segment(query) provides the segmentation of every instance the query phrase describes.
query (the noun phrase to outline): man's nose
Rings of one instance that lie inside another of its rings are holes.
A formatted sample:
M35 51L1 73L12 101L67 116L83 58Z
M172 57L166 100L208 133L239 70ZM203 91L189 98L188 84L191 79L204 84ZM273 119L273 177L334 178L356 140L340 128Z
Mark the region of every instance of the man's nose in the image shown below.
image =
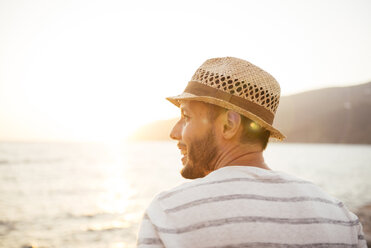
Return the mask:
M170 138L176 140L180 140L181 138L182 126L179 120L174 126L170 133Z

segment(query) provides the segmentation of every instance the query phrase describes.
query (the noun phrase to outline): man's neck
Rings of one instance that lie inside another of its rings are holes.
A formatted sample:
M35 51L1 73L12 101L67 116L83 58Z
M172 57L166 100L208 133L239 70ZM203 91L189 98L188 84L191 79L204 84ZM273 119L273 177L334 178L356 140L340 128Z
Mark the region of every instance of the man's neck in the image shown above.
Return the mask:
M215 164L215 170L223 167L235 165L242 166L250 166L270 170L270 168L265 164L263 156L263 152L261 150L254 147L244 146L246 147L240 146L235 146L228 149L223 149L217 158Z

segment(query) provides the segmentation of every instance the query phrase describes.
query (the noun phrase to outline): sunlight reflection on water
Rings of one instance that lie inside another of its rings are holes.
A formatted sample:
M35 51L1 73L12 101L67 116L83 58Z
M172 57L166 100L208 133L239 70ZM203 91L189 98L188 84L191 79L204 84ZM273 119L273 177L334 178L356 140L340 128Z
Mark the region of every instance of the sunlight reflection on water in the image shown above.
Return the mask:
M181 167L180 154L174 142L140 142L142 143L118 144L13 144L0 143L0 161L4 161L0 165L0 247L19 248L29 243L36 247L135 247L138 224L145 209L155 195L160 192L187 181L181 178L179 171ZM330 145L276 144L270 144L265 154L267 163L272 169L282 171L312 181L350 206L357 206L371 201L369 194L371 171L370 167L371 155L371 146Z

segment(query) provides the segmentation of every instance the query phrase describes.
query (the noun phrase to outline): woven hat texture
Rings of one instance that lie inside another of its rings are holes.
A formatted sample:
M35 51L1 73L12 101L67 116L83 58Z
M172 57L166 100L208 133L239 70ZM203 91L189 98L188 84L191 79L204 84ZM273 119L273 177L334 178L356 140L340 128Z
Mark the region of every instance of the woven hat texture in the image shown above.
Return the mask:
M260 68L247 61L232 57L224 57L210 59L204 62L196 71L184 92L179 96L166 98L178 107L180 106L179 100L185 100L185 99L202 101L218 105L225 108L233 110L251 119L261 126L270 131L272 138L283 140L285 137L281 132L272 126L274 117L278 107L280 98L280 87L277 81L271 75Z

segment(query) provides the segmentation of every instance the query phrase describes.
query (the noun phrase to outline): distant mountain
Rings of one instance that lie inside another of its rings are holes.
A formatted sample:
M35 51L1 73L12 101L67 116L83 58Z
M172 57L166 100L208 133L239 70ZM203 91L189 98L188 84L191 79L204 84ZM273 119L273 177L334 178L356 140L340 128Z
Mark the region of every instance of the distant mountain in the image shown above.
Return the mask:
M347 87L326 88L282 97L280 103L274 124L279 129L287 136L286 142L321 143L340 143L363 144L371 144L371 82L369 83ZM159 121L142 127L133 135L133 139L140 140L168 140L172 126L176 123L176 119Z
M304 142L327 143L348 143L371 144L371 81L370 83L347 87L342 87L321 89L288 96L282 97L276 117L275 124L287 137L287 142Z

